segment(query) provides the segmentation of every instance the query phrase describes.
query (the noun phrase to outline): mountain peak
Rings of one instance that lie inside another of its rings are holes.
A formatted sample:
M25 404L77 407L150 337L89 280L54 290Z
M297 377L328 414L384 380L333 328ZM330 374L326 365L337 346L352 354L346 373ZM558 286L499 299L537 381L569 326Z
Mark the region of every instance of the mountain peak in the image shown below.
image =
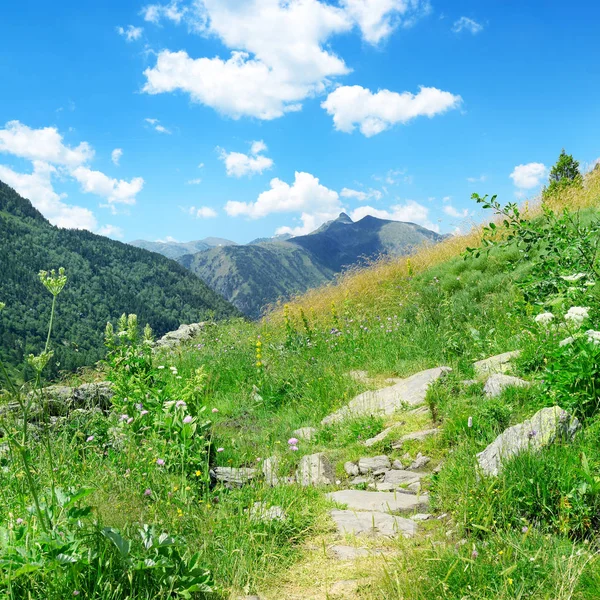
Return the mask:
M349 223L349 224L353 223L352 219L344 212L341 212L336 220L338 222L345 223Z

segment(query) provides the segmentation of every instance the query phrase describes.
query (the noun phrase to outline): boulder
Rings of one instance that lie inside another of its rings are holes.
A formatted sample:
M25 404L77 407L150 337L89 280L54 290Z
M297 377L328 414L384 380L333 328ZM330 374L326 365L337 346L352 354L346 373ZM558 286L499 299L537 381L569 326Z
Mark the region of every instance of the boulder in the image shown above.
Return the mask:
M407 494L397 494L393 492L385 492L354 490L341 490L327 494L327 498L340 504L347 505L349 509L359 511L374 511L394 513L407 513L426 510L429 505L429 498L425 495L419 497Z
M392 484L395 486L407 485L415 482L420 480L423 474L417 473L411 471L405 470L389 470L385 475L383 479L384 483Z
M522 379L502 374L494 374L488 378L484 387L484 392L487 397L498 397L507 387L528 387L530 383Z
M324 453L317 453L310 455L304 456L301 460L296 473L296 481L301 485L305 487L309 486L330 485L335 483L334 471L330 462Z
M358 466L354 463L350 461L348 461L344 463L344 469L347 474L348 475L354 477L358 476L360 472Z
M284 521L288 518L285 512L280 506L273 506L269 507L265 502L255 502L249 510L249 515L251 520L267 522L274 521Z
M222 483L229 487L240 487L250 482L256 475L256 469L252 468L215 467L213 471L217 481Z
M510 367L511 361L520 355L520 351L511 351L513 352L508 352L475 362L473 365L476 375L480 377L506 372Z
M418 513L416 514L411 516L410 518L414 521L424 521L429 520L434 517L431 514L427 513Z
M408 378L402 380L397 384L374 391L367 391L354 398L350 403L324 418L321 423L327 425L345 420L345 419L368 415L388 415L405 406L415 406L423 403L429 386L452 369L446 367L439 367L420 372Z
M313 441L316 435L317 431L314 427L303 427L292 432L293 436L301 440L308 441L308 442Z
M392 444L392 449L400 449L405 442L414 441L422 441L429 437L433 435L436 435L441 431L437 428L431 428L429 429L421 430L404 435L396 442Z
M409 519L404 518L377 511L369 512L357 512L350 510L332 510L330 514L340 534L346 534L395 537L399 535L406 537L413 537L417 530L417 526L415 522Z
M558 439L567 441L572 439L580 425L578 420L558 406L541 409L532 418L507 429L500 435L483 451L477 455L479 466L484 474L490 476L497 476L507 460L525 450L539 450L549 445Z
M177 330L169 332L155 342L155 348L164 348L171 349L176 347L185 342L192 340L199 332L203 330L207 323L201 322L202 323L182 324Z
M271 486L275 486L279 484L280 480L278 474L279 473L280 461L277 456L272 456L265 459L262 463L262 470L266 483Z
M395 459L392 463L392 469L401 470L405 469L401 461L397 459Z
M419 452L415 459L407 469L409 471L413 471L421 469L427 465L431 461L430 457L424 456Z
M371 473L376 471L387 470L391 469L391 464L389 458L384 455L373 457L368 457L360 458L358 464L358 469L361 474L366 474Z

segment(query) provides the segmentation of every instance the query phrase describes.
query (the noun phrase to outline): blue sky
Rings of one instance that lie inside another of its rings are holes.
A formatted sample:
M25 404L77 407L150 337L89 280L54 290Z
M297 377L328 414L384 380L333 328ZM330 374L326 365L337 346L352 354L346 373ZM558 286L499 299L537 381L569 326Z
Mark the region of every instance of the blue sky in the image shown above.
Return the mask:
M28 198L55 224L85 228L119 239L174 239L183 241L216 235L243 242L280 231L305 233L344 209L356 219L366 214L413 221L448 233L479 217L470 198L472 192L498 194L505 202L536 195L563 146L588 166L600 157L600 57L597 40L600 5L594 2L491 0L440 1L412 0L185 0L155 4L129 0L93 2L21 0L0 8L0 178Z

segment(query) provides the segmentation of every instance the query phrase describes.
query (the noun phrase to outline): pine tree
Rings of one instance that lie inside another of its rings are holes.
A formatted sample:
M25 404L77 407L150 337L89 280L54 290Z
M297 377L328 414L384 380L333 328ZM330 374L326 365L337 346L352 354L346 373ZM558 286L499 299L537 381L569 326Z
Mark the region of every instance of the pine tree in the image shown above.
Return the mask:
M556 163L552 168L550 174L548 187L544 189L543 195L553 195L566 187L573 186L580 186L583 181L579 168L579 162L574 159L572 155L568 155L563 148Z

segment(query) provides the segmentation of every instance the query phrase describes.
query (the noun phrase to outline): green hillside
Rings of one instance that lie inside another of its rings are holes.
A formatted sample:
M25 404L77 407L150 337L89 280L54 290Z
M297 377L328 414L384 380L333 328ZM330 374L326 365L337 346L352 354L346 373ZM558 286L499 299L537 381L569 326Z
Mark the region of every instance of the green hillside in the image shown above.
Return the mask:
M172 259L177 259L187 254L191 254L219 246L235 245L235 242L221 238L210 237L203 239L185 243L179 242L172 242L137 240L129 242L130 245L150 251L155 252Z
M6 305L0 331L0 355L11 365L21 365L26 354L38 352L43 345L50 308L47 292L40 283L37 275L39 271L65 267L69 276L69 286L64 290L55 331L55 359L51 372L92 364L104 355L102 333L105 323L125 312L138 314L141 321L148 322L158 335L177 328L180 323L200 321L211 317L220 318L237 315L235 309L198 279L177 263L161 256L84 231L60 229L47 222L32 204L0 181L0 297Z
M178 259L184 266L190 269L211 287L244 313L252 318L259 318L266 306L280 300L284 300L330 281L339 273L350 267L356 267L382 255L396 256L411 253L423 244L439 242L445 237L414 224L390 221L367 216L355 223L343 212L338 218L325 224L309 235L290 238L284 242L278 240L255 242L250 244L216 248Z

